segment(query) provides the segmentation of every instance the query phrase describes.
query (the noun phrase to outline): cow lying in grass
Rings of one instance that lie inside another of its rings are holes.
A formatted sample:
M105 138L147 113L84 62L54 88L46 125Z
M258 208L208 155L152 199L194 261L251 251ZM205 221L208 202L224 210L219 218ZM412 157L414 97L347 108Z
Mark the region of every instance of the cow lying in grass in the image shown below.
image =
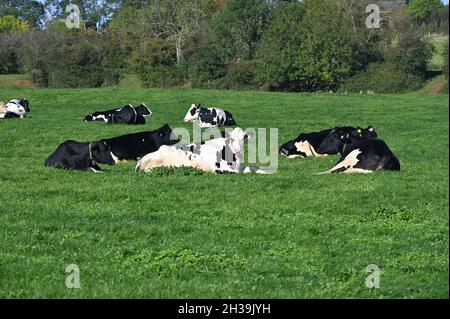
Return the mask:
M68 140L58 146L56 150L48 157L44 164L47 167L52 167L62 169L66 169L87 170L95 172L99 172L103 170L98 165L98 163L112 165L116 163L111 152L111 150L104 141L88 142L79 142L71 140Z
M113 156L117 162L132 160L138 160L147 154L157 151L162 145L173 145L179 142L179 139L173 133L171 128L167 124L156 130L147 132L141 132L123 135L113 138L103 139L111 149Z
M318 148L327 136L334 130L338 129L342 132L351 136L362 137L376 137L376 131L371 125L365 129L347 126L333 129L329 129L318 132L306 133L300 134L297 138L282 145L279 151L280 155L290 158L301 157L321 157L339 153L335 150L324 152L319 152Z
M0 102L0 119L20 118L24 118L30 111L29 105L29 101L25 98L20 100L16 99L13 99L9 101L6 105Z
M219 108L202 108L200 104L192 104L190 108L186 114L183 120L185 123L190 122L199 121L199 127L204 128L219 127L236 125L236 123L232 116L229 112Z
M114 124L145 124L146 122L145 117L148 117L152 115L151 111L145 104L135 107L129 104L119 109L108 110L106 111L95 112L84 117L85 122L98 121L103 121L107 123Z
M227 173L254 172L264 174L265 172L259 169L251 167L245 167L243 164L244 139L251 138L251 136L240 128L236 128L225 137L213 139L206 142L174 146L162 146L158 151L146 155L136 164L136 172L147 172L156 167L191 167L199 169L206 172L220 174Z
M345 131L340 129L333 129L328 135L317 149L318 153L332 153L336 152L340 154L341 158L335 166L329 170L320 174L331 173L369 173L380 170L389 170L400 171L400 162L388 147L385 142L374 137L366 136L352 136Z
M118 137L92 142L78 142L71 140L65 142L59 145L55 152L50 155L45 162L44 166L65 169L89 170L94 172L98 172L102 171L97 163L113 165L125 160L138 160L146 154L153 152L159 149L161 145L173 145L180 141L173 135L170 126L166 125L156 130L149 132L145 132L123 135Z

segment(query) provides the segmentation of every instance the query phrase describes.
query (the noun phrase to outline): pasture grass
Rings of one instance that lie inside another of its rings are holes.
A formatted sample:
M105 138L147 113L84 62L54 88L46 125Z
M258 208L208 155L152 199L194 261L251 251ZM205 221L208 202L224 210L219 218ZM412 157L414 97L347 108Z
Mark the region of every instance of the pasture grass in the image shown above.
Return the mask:
M174 89L138 89L107 88L103 89L0 89L0 100L27 97L31 102L29 119L0 121L0 298L7 298L145 298L448 298L449 277L448 250L448 154L449 148L448 95L427 96L423 94L383 95L295 94ZM212 175L189 169L161 169L146 175L134 173L135 162L113 166L103 166L106 172L102 174L44 168L43 162L58 144L68 139L88 141L144 130L153 130L168 122L173 127L193 128L181 121L189 105L195 102L223 107L232 113L242 128L279 128L279 143L295 138L301 132L315 131L339 125L374 125L401 162L402 172L380 172L368 175L312 175L332 167L338 158L279 159L278 173L271 175ZM145 102L155 113L145 126L109 126L102 123L84 123L81 118L89 112ZM67 289L65 267L76 263L80 269L81 289ZM366 268L370 264L377 264L381 271L379 290L365 287Z
M34 87L33 83L32 83L27 75L21 74L8 74L6 75L0 74L0 89L13 88L30 88ZM1 97L0 100L1 102Z

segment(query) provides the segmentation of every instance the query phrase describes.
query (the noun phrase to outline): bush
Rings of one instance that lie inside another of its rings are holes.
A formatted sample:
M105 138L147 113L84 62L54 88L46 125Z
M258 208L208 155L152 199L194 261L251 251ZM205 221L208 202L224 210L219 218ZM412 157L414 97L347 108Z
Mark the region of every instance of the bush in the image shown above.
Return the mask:
M155 87L170 87L179 85L182 81L182 77L176 65L176 55L172 47L165 40L158 38L145 39L140 47L133 52L133 56L131 62L132 69L137 74L139 78L146 86Z
M424 78L426 77L428 61L432 58L434 50L434 46L422 38L417 34L406 34L399 39L397 45L390 50L386 55L385 59L393 68L398 70L401 73L406 73L415 75Z
M255 65L253 61L242 61L240 62L230 63L227 68L226 76L222 78L218 81L217 87L221 89L232 89L236 90L243 89L255 89L254 76L254 65Z
M222 62L219 51L215 47L211 46L196 49L192 52L187 60L183 64L183 68L186 76L192 84L193 87L200 88L216 88L219 79L223 78L226 74L226 66L224 62Z
M40 32L35 32L28 34L24 41L23 52L23 62L26 69L30 74L32 81L40 87L99 87L103 85L118 84L120 69L113 63L108 63L108 57L115 55L114 51L110 51L110 42L94 32L86 31L81 32L75 31L68 34Z
M443 73L445 78L448 79L449 73L449 44L448 39L445 44L444 53L444 62Z
M20 39L17 37L6 35L0 35L0 74L14 74L21 73L22 70L19 59L19 55L21 43Z
M377 93L400 93L408 91L414 91L420 89L424 82L420 76L400 71L393 69L391 65L386 63L378 64L370 65L367 70L350 78L341 85L339 89L340 92L349 91L347 92L373 91Z
M296 56L299 50L303 35L300 27L305 11L304 4L299 2L294 2L281 5L274 11L274 18L272 23L264 34L257 52L257 62L255 70L256 79L264 88L264 90L281 91L295 91L299 90L301 85L294 75L297 69L296 64Z

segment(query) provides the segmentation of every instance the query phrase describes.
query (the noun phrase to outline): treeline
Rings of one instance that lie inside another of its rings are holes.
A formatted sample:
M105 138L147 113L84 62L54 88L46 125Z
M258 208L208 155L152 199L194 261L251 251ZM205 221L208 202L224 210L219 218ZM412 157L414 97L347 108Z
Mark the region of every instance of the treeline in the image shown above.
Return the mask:
M7 0L0 7L0 73L28 73L37 85L43 87L97 87L117 84L123 74L135 73L146 86L159 87L183 86L187 87L229 89L255 89L277 91L353 91L370 90L378 92L403 92L421 87L427 75L427 64L433 54L433 47L425 36L432 32L448 33L448 6L443 6L439 0L412 0L407 6L393 7L382 13L381 29L369 29L366 25L366 6L374 0L307 0L303 1L263 0L188 0L72 1L80 6L82 22L80 29L68 29L64 21L67 15L64 9L69 2L53 0L42 3L19 0ZM29 7L21 7L19 3L26 3ZM444 73L448 73L448 62Z

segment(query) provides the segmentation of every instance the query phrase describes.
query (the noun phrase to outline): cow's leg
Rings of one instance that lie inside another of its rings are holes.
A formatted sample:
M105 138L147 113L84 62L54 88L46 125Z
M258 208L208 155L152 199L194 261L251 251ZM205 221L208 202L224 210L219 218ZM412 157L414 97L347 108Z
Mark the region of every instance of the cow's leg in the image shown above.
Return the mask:
M361 152L358 148L349 153L344 159L339 161L334 167L327 171L318 174L338 173L342 173L349 169L354 167L359 161L358 156Z
M229 166L227 162L222 160L223 161L220 161L218 166L215 170L215 173L218 174L235 174L239 172Z
M147 156L145 156L137 163L136 168L136 172L147 172L153 168L165 166L164 164L165 164L164 158L157 153L152 153L151 155Z
M101 173L104 171L95 163L93 163L93 165L92 163L90 167L89 165L89 170L90 170L95 173Z
M245 174L251 173L262 174L266 174L268 173L254 166L242 166L239 170Z

